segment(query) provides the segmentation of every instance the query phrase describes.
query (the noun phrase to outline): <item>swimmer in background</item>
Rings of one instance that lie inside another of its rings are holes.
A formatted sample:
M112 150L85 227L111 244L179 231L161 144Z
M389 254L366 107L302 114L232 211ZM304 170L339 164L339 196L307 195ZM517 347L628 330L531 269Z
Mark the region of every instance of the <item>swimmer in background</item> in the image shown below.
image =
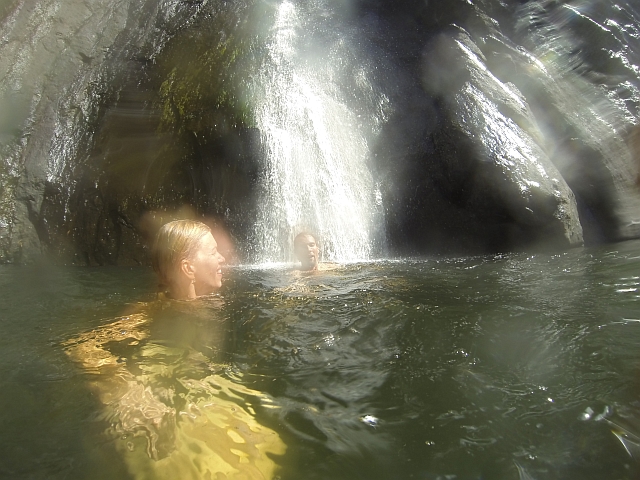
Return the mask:
M320 246L314 235L308 232L302 232L297 235L294 240L294 253L300 264L299 271L308 272L324 271L338 269L340 265L334 262L320 262Z
M313 235L307 232L302 232L297 235L294 240L294 253L301 265L299 270L308 271L317 271L319 264L319 247L318 243Z

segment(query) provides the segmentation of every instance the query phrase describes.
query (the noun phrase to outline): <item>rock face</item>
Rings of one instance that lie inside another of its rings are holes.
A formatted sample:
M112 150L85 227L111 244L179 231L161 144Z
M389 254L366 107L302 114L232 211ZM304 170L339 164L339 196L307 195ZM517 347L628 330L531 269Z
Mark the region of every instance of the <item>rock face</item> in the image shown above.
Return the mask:
M430 153L422 160L420 187L425 193L420 195L421 207L418 212L417 231L409 232L408 236L416 235L434 251L491 251L508 249L515 244L522 248L566 248L582 244L583 238L575 197L558 170L545 152L542 135L524 97L514 85L501 83L486 67L486 60L466 32L456 29L450 33L436 36L425 50L422 75L426 92L431 95L434 111L439 118L427 137L426 150Z
M637 237L640 232L639 146L637 131L640 83L633 66L640 64L638 40L618 25L638 25L631 8L550 2L448 2L444 5L406 0L401 2L355 2L341 11L356 28L379 71L370 81L389 99L382 126L370 135L373 147L372 170L381 187L391 254L459 253L560 248ZM176 0L12 0L0 9L0 261L28 263L44 253L65 264L138 264L147 262L146 242L155 225L180 211L226 226L237 239L247 238L254 221L260 146L251 118L252 103L239 88L263 55L257 33L270 20L261 2L184 2Z
M186 29L203 10L199 4L186 4L180 1L102 0L83 2L72 0L32 1L15 1L7 8L0 32L0 68L3 74L0 84L1 139L2 158L0 202L0 260L12 262L28 262L47 252L59 262L86 264L137 264L147 262L145 235L149 224L148 211L179 210L186 202L197 208L202 202L197 197L207 196L206 171L219 170L210 165L199 165L193 159L204 148L213 149L215 145L201 146L196 140L188 153L182 145L174 147L175 139L171 132L159 132L161 121L159 86L148 80L148 72L167 42L179 31ZM202 179L200 185L185 176Z
M385 128L377 156L394 161L377 164L384 178L391 178L387 194L389 240L395 250L411 254L433 251L444 252L554 249L638 237L639 194L634 181L639 170L631 139L637 122L638 80L632 66L634 61L622 38L608 38L602 43L611 49L609 62L590 63L589 52L599 48L581 43L603 35L593 31L598 22L613 22L612 11L598 12L599 18L587 17L597 10L583 4L584 17L574 12L572 6L548 2L529 2L524 6L485 2L482 6L426 7L431 18L414 3L406 8L414 13L382 10L380 14L404 26L403 31L416 32L419 22L430 33L406 43L404 61L420 73L420 85L415 80L416 75L403 77L403 89L409 99L395 98L397 108ZM401 34L396 33L384 48L394 50ZM616 57L624 60L611 66Z
M0 110L2 114L2 221L0 225L3 257L8 260L25 261L42 250L37 230L45 220L39 217L48 178L54 176L60 163L74 156L83 143L78 136L90 135L88 125L96 114L93 99L89 98L90 86L96 79L96 65L104 63L107 50L112 47L118 34L123 30L127 19L128 2L14 1L6 11L0 34L0 69L2 76L0 87Z
M153 19L138 13L148 11L149 5L113 0L86 2L67 0L35 1L14 1L7 11L0 32L0 69L3 73L0 85L0 109L3 113L2 149L3 171L1 242L2 257L9 261L29 261L46 247L46 229L50 219L43 213L43 202L48 190L63 181L74 181L64 178L66 166L81 160L88 154L96 122L101 113L101 107L113 89L110 83L119 79L109 78L109 61L113 50L144 42L144 36L127 23L148 21L147 29L153 25ZM59 198L63 205L67 199Z

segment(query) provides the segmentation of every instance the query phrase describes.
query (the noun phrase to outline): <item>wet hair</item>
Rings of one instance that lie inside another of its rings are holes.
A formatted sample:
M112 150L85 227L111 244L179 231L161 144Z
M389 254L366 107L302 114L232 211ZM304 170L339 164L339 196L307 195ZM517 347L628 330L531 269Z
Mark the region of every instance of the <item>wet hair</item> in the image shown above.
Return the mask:
M153 268L159 277L160 287L169 287L173 275L180 261L186 258L191 258L195 255L201 241L207 234L211 232L210 228L201 222L192 220L177 220L165 224L159 230L157 234L151 251Z
M294 249L300 244L304 242L305 242L305 237L309 237L313 238L316 244L318 244L318 240L317 240L316 236L311 233L307 232L300 232L294 239Z

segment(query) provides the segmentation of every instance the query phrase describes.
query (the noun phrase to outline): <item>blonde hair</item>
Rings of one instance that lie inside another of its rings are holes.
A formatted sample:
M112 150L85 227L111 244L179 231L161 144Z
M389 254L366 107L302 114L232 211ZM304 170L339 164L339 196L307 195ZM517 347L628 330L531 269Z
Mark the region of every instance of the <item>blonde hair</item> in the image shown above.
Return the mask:
M181 260L192 258L195 254L203 237L212 232L210 228L201 222L192 220L177 220L165 224L161 227L156 236L152 249L152 265L159 278L161 287L170 287L172 277Z

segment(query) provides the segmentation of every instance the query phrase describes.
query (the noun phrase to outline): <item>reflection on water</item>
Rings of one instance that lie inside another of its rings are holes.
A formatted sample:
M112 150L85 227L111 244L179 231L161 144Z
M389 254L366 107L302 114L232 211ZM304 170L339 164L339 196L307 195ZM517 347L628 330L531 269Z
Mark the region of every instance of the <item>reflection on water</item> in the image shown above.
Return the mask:
M285 447L274 431L259 424L254 418L257 408L273 404L266 396L225 378L223 365L215 363L219 332L221 299L216 296L201 302L155 302L150 305L139 304L136 311L63 343L65 351L79 366L87 379L88 386L104 407L103 419L109 424L108 433L115 447L121 454L133 479L179 479L222 478L260 479L272 477L276 466L271 459L284 453Z
M214 422L237 406L236 426L253 425L253 432L274 434L269 466L257 469L284 479L411 478L500 479L637 478L640 449L640 274L640 241L596 250L577 250L555 255L511 255L466 258L387 261L350 265L309 276L283 269L232 268L219 298L165 307L151 301L138 317L129 305L152 299L152 273L143 269L0 269L2 335L1 345L0 474L8 478L162 478L159 462L217 467L212 454L224 455L239 437L216 437ZM118 323L142 318L140 330L117 339ZM139 385L138 389L104 388L106 379ZM228 416L216 425L223 429L235 420ZM107 331L111 340L91 342ZM90 346L82 354L71 352L80 345ZM236 441L247 449L252 440Z

